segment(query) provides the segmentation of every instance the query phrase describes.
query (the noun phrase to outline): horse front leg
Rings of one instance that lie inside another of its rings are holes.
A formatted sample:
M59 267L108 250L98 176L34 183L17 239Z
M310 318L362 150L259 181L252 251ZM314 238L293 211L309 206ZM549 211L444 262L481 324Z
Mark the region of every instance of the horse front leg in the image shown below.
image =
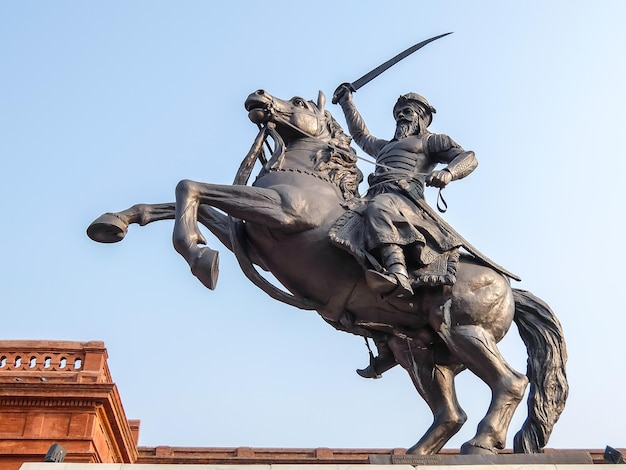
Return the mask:
M315 226L312 222L306 220L299 215L296 207L285 201L285 196L271 189L237 185L221 185L195 182L190 180L182 180L176 188L175 222L173 236L173 243L176 250L188 263L193 274L208 288L214 289L217 281L218 271L218 261L217 252L206 246L206 240L197 226L199 205L207 205L221 210L234 217L271 228L294 232Z
M175 220L175 203L162 203L160 204L137 204L125 210L118 212L109 212L100 216L91 223L87 229L87 234L92 240L102 243L114 243L123 240L131 224L137 224L143 226L153 222L164 220ZM211 207L201 204L198 210L198 221L216 236L219 240L228 250L232 251L229 220L227 216Z
M113 243L121 241L126 235L129 225L136 224L143 226L150 223L162 220L174 219L175 207L174 203L164 203L162 204L137 204L123 211L112 213L105 213L93 221L87 229L87 235L93 240L102 243Z

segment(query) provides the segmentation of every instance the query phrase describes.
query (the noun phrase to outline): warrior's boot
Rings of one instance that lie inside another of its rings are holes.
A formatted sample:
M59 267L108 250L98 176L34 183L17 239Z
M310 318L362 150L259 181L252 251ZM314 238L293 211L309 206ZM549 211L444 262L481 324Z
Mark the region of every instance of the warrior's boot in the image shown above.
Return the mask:
M382 377L382 374L396 365L397 363L393 354L389 347L385 344L381 345L377 343L378 353L377 357L370 356L370 363L365 369L357 369L356 371L358 375L364 378L372 378L376 379Z
M406 265L405 258L402 247L394 244L386 244L381 246L381 257L382 263L387 271L383 273L373 270L366 271L366 279L369 286L373 291L385 297L396 297L401 298L413 296L413 292L410 281Z

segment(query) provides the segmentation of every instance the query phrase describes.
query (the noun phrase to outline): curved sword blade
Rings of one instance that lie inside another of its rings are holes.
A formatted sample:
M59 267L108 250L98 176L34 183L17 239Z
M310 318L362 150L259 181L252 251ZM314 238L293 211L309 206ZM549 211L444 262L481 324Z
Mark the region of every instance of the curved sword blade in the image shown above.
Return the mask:
M415 45L410 47L392 58L374 69L355 81L349 84L353 92L357 90L397 63L431 42L453 33L451 32L442 34L423 41Z

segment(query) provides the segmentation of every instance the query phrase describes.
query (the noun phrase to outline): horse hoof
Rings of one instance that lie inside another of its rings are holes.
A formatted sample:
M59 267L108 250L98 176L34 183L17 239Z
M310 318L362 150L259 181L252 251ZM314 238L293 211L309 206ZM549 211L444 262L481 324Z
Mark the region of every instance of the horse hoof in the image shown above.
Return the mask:
M413 446L406 450L406 455L430 455L434 452L428 452L428 451L417 444L413 445Z
M105 213L92 222L87 229L87 235L94 241L102 243L113 243L121 241L125 236L127 232L128 226L119 216L111 213Z
M495 448L489 448L485 446L479 445L475 443L471 443L467 442L462 445L460 450L460 454L465 455L497 455L498 453Z
M204 286L212 290L214 290L216 286L219 274L219 252L205 247L199 249L199 252L191 266L191 273L198 278Z

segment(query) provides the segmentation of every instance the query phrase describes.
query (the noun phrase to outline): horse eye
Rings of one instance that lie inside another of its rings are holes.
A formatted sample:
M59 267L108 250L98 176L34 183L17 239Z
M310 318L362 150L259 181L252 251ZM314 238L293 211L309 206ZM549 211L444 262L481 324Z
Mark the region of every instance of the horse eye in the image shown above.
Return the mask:
M304 101L301 99L297 98L293 100L293 104L295 104L297 106L304 106Z

